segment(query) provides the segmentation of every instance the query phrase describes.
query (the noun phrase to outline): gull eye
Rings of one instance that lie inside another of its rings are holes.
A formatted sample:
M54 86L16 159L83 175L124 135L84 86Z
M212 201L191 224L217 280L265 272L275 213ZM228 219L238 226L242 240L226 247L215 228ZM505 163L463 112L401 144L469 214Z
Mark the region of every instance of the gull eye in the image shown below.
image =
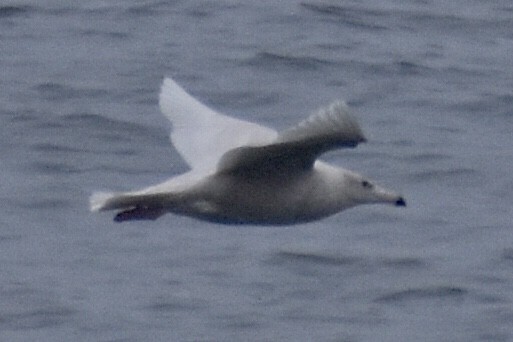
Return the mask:
M373 187L373 185L369 182L365 180L364 181L363 180L361 184L364 188L368 188L369 189Z

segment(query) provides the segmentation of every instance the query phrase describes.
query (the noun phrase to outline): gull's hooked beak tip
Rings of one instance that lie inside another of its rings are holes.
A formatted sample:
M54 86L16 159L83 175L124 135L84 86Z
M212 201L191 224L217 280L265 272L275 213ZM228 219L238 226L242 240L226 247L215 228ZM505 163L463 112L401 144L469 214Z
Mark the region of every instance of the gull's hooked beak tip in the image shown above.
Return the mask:
M398 198L395 203L395 206L402 207L406 207L406 202L405 200L402 196Z

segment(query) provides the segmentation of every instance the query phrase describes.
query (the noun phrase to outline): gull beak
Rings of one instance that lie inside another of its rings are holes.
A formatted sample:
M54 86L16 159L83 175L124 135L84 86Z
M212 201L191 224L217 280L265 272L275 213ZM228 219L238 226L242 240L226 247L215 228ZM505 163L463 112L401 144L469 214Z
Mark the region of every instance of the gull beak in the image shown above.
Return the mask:
M377 203L386 203L391 204L398 207L406 207L406 201L402 195L400 195L393 191L389 190L377 185L375 185L374 190L375 198L374 202Z
M406 207L406 202L402 196L398 198L395 203L395 206L402 207Z

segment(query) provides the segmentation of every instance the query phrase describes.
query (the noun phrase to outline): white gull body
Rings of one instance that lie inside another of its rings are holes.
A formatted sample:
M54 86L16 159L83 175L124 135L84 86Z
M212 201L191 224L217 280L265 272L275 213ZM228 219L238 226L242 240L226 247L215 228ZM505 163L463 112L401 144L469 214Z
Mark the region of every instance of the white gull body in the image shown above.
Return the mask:
M191 169L186 173L172 178L166 182L137 191L118 193L99 192L92 195L90 201L91 211L118 210L114 220L118 222L130 220L155 219L168 212L225 224L257 224L280 225L307 222L322 218L360 204L387 203L399 206L407 205L402 196L375 184L357 173L330 165L317 159L322 153L335 148L354 147L365 140L363 133L344 102L336 102L314 114L296 126L279 133L267 127L223 115L214 111L196 100L168 77L163 83L159 103L162 112L172 123L171 141Z

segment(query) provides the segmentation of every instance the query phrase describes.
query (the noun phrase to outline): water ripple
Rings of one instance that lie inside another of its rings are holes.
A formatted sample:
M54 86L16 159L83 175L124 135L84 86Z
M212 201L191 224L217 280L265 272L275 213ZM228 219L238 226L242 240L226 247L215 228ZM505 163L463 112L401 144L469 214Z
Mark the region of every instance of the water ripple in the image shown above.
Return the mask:
M376 257L370 258L362 256L336 255L311 252L293 251L279 251L273 255L269 261L270 264L275 265L298 264L304 264L331 266L347 266L356 267L362 270L385 268L402 269L422 269L427 267L427 263L420 258L411 256L386 257Z
M349 25L354 27L373 30L382 30L387 28L385 26L376 24L376 18L383 17L387 14L381 11L344 6L312 3L306 3L301 3L302 7L312 12L334 19L343 24Z
M157 298L154 302L143 308L155 314L161 315L178 314L185 312L197 311L206 308L206 304L204 301L192 298L177 298L179 297L171 299L169 298Z
M4 6L0 6L0 19L4 18L8 18L25 15L32 11L33 9L32 7L28 6L22 6L24 5L17 6L11 5L8 5Z
M75 311L62 307L50 307L48 308L35 310L22 313L12 313L0 314L0 326L3 326L8 329L18 330L31 329L41 329L64 324L69 316L75 313Z
M459 168L455 168L444 169L434 170L425 170L414 173L409 177L416 181L428 181L447 182L452 181L459 185L466 183L477 181L479 178L479 172L473 169L461 167Z
M4 305L0 310L0 330L14 330L41 329L58 326L66 323L70 318L78 312L75 309L56 303L52 300L53 294L44 291L31 289L20 284L16 287L5 288L0 291L1 298L6 298L7 304L16 304L14 305Z
M43 82L34 87L34 91L35 89L41 97L43 99L51 101L58 101L74 99L91 98L97 98L101 96L106 96L106 92L105 90L89 88L80 88L60 83L52 82Z
M306 252L280 251L274 255L274 258L272 259L272 263L278 265L290 262L295 263L303 263L323 265L343 266L352 265L363 262L363 259L359 257L347 256L336 256L324 255Z
M290 68L300 70L317 70L323 67L328 66L333 64L333 62L315 57L305 56L297 56L268 52L259 52L254 57L247 59L242 63L245 65L263 68Z
M460 287L448 286L432 286L434 287L416 288L410 289L391 292L385 294L379 297L374 300L375 302L390 303L395 303L399 302L423 299L431 299L454 298L461 298L467 294L468 290L464 288Z

